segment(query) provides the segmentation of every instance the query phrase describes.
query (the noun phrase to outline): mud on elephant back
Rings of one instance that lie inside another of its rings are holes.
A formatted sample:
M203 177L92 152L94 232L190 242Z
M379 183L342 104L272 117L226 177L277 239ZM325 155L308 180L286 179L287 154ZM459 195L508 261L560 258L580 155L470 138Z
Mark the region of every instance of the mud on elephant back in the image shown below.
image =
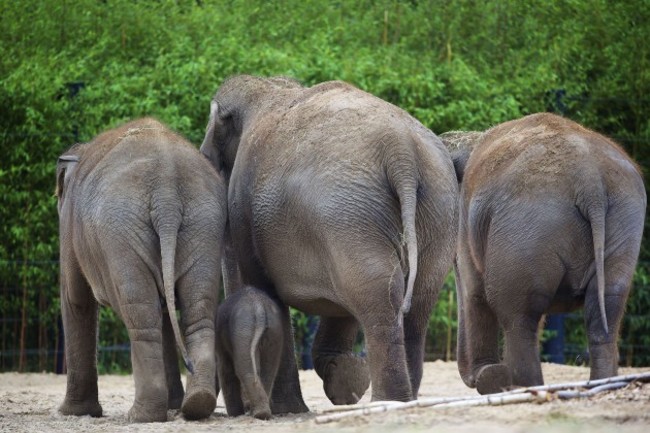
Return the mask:
M67 366L67 387L65 399L59 410L62 414L101 416L103 412L98 400L96 359L98 304L111 306L126 325L131 343L132 364L136 390L134 402L127 419L138 422L166 421L168 408L180 408L185 417L191 419L207 417L213 412L216 402L215 384L214 331L220 275L219 265L226 219L226 194L224 182L210 165L191 144L154 119L141 119L101 134L89 143L75 145L61 156L57 165L57 188L60 235L61 297ZM179 345L189 372L185 394L180 379L175 343ZM181 313L181 327L176 318L176 299Z
M538 349L537 329L542 315L583 307L591 361L591 380L616 375L618 363L617 339L640 247L646 208L646 194L639 168L619 146L607 138L566 119L548 113L532 115L498 125L484 132L456 132L443 134L442 138L452 153L461 187L460 223L456 269L459 311L458 364L463 381L483 394L497 392L511 385L530 386L543 384ZM499 329L503 331L505 345L502 362L498 346Z
M374 400L414 400L420 385L428 318L453 258L457 223L458 187L450 155L437 137L406 112L344 82L327 82L307 88L288 78L261 78L243 75L230 78L220 86L211 103L210 117L201 150L228 181L229 231L232 240L225 268L234 274L224 279L263 288L283 302L284 342L281 365L272 394L272 412L293 412L307 410L301 397L292 344L288 305L322 317L313 348L315 369L323 380L327 396L336 404L357 402L366 390L370 375ZM368 353L368 363L352 354L353 345L360 327L364 330Z

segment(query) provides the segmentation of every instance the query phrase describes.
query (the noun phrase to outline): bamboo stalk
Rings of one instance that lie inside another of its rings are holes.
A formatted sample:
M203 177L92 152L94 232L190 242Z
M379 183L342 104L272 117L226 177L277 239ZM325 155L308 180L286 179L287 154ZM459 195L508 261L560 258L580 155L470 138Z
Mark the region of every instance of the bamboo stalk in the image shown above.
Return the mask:
M650 382L650 372L634 374L614 376L612 377L602 379L592 380L573 382L557 384L543 385L525 388L521 388L505 392L508 393L517 393L531 391L555 391L563 389L583 387L588 388L600 385L617 382L629 382L633 381Z
M584 397L588 397L596 394L603 391L619 389L627 386L630 382L615 382L613 383L605 384L593 388L587 391L575 391L571 390L563 391L558 391L557 394L558 398L563 399L579 398Z
M564 399L588 397L604 391L621 388L633 381L650 382L650 372L645 373L617 376L604 379L546 385L517 389L500 393L481 396L449 397L421 399L408 402L384 401L374 402L361 406L350 405L339 408L334 408L324 411L325 414L315 418L315 422L319 424L331 422L350 417L359 416L418 407L446 408L512 404L527 402L547 402L555 397ZM592 388L588 391L568 391L572 388Z
M426 402L417 400L410 402L403 403L399 402L392 402L382 405L378 405L368 408L364 408L319 416L315 418L315 422L319 424L335 421L345 418L362 415L366 415L397 410L402 410L417 407L429 407L437 409L444 408L481 406L491 405L494 406L526 402L541 401L546 401L550 393L542 392L534 393L533 392L508 395L491 395L466 398L442 398L435 401L431 400Z

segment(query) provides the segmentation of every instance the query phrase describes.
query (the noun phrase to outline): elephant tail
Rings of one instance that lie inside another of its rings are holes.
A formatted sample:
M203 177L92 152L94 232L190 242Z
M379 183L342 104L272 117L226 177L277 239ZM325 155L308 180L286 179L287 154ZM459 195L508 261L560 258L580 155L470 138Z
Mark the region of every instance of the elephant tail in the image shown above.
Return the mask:
M605 282L604 261L605 239L605 221L607 209L607 193L601 177L600 173L591 167L587 167L583 175L589 179L590 186L581 190L577 197L576 204L582 215L590 224L591 228L594 254L594 265L596 273L597 285L597 297L604 330L608 334L608 328L605 304ZM582 287L587 287L588 281L583 282ZM588 278L591 272L588 272L584 278Z
M261 303L259 301L254 303L254 321L255 327L250 349L250 358L252 362L253 372L255 378L259 378L259 367L257 364L256 352L264 332L268 326L267 315Z
M176 313L175 296L175 260L178 230L180 226L180 218L176 221L165 221L165 223L159 223L156 229L160 240L162 271L164 294L171 323L175 338L181 352L187 370L192 374L194 373L193 365L190 359L182 337Z
M601 317L606 335L608 332L608 328L605 304L605 284L604 261L605 231L605 207L601 204L595 203L588 208L588 215L591 226L592 233L597 283L598 297L598 301Z
M416 215L418 182L417 177L418 169L415 164L416 158L413 152L400 149L391 162L387 163L387 174L390 183L398 197L401 210L401 218L403 230L402 235L402 242L406 247L409 271L402 305L399 311L398 320L402 321L404 315L409 312L411 304L417 272L418 260L418 247L416 231Z

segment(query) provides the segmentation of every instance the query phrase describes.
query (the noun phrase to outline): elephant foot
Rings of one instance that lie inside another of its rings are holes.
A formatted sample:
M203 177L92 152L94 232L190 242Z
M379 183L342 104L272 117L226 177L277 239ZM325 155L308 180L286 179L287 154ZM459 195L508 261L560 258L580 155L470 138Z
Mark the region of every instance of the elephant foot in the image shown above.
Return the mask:
M136 403L131 408L128 412L127 417L127 421L134 423L164 422L168 421L167 420L167 407L148 408L141 406Z
M497 393L504 391L512 385L512 378L510 370L505 364L491 364L481 367L478 371L476 377L476 386L477 390L481 395Z
M270 408L267 404L265 406L257 408L255 408L252 412L252 416L257 419L264 420L268 420L272 417Z
M365 359L351 354L344 354L333 357L329 359L323 373L323 387L326 395L331 402L336 405L343 405L356 404L361 398L367 390L370 384L370 376L368 367Z
M213 412L216 406L216 396L213 390L205 388L198 388L188 392L185 397L181 406L181 411L184 417L189 420L196 420L209 417Z
M89 415L92 417L101 417L103 413L101 405L96 401L83 401L75 402L67 399L66 398L59 408L59 412L64 415L69 415L80 416Z
M285 397L279 400L275 394L274 395L275 398L271 401L271 412L274 414L290 414L288 413L296 414L308 412L310 411L302 399L301 395L295 396L297 395L282 396Z

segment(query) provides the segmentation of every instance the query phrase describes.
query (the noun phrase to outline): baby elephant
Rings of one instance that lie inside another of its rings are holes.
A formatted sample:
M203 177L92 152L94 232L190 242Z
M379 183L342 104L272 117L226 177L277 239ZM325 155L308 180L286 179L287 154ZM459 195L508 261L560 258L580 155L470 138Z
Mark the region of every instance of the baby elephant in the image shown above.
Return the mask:
M283 328L281 312L275 302L265 292L250 286L246 286L236 291L225 300L218 310L216 347L218 363L218 376L222 389L228 415L235 416L244 414L248 408L253 417L260 419L271 419L269 399L280 362L281 348L283 344Z

